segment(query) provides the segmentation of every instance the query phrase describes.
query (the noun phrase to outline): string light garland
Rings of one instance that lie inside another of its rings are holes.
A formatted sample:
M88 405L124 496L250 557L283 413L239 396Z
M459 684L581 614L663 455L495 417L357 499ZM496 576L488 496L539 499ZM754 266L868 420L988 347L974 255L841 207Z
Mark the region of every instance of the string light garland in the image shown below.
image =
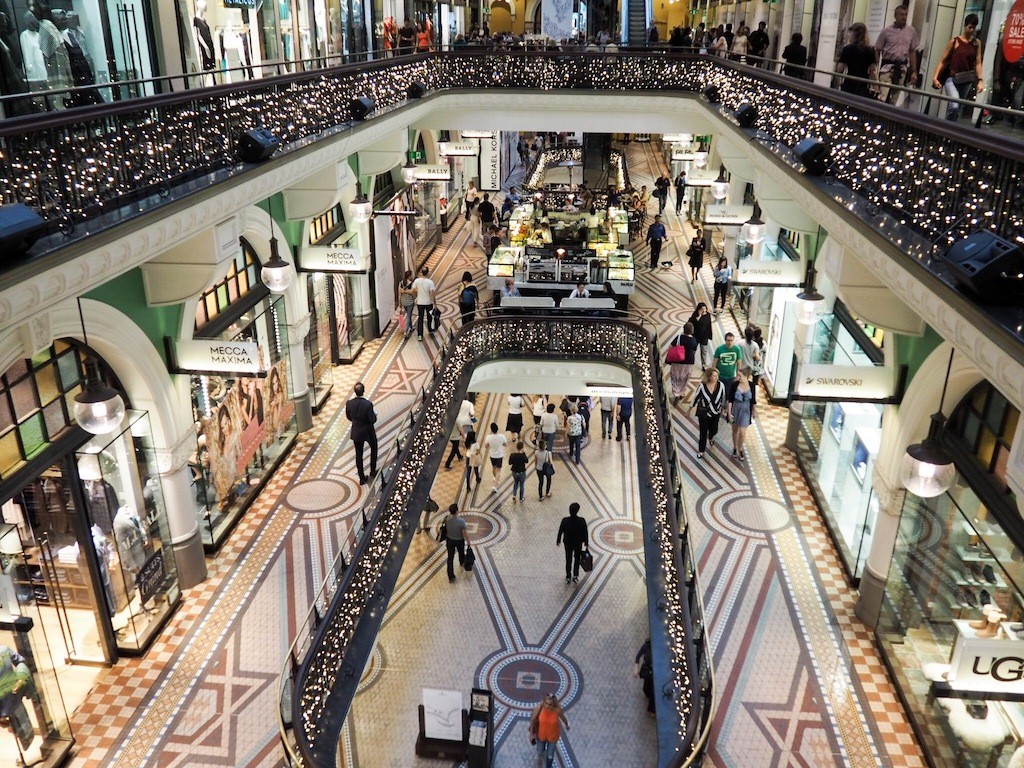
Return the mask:
M701 694L706 680L705 649L695 650L695 639L703 640L703 629L690 626L689 590L696 587L691 574L683 571L677 524L684 514L669 475L674 456L666 447L671 430L664 406L656 343L644 329L626 322L563 318L502 318L483 320L462 330L452 341L400 459L385 495L371 518L361 544L333 600L319 643L310 653L305 676L296 683L295 725L309 751L326 754L337 749L337 742L317 744L332 732L324 727L328 711L333 719L348 711L365 659L346 655L364 616L380 617L387 591L380 578L399 551L395 541L409 512L412 489L432 469L426 465L437 442L446 440L454 414L450 405L461 401L474 366L492 359L520 356L612 360L628 367L633 375L636 419L636 448L646 459L641 482L646 486L641 496L650 602L658 607L651 614L652 640L668 663L668 674L660 676L659 724L671 722L677 739L666 747L671 750L692 752L695 747L695 719L707 714L708 699ZM331 700L344 690L348 702Z

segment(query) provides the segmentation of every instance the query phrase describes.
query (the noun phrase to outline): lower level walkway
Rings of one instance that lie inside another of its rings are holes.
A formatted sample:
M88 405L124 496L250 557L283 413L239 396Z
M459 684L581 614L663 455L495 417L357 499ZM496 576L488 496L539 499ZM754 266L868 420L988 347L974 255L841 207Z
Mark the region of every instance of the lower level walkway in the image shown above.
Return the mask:
M476 573L448 584L437 545L423 534L410 553L374 664L355 705L352 764L367 768L436 764L411 757L419 686L436 684L467 690L473 682L504 691L506 710L500 725L497 766L527 765L531 758L522 718L531 684L540 681L565 686L571 730L559 756L564 767L649 765L653 728L632 670L633 655L644 636L642 564L633 550L635 456L626 442L600 441L594 422L582 469L569 468L560 455L551 498L541 502L531 493L522 507L509 501L507 474L496 498L487 482L467 500L472 528L482 539ZM381 445L389 444L428 374L437 345L392 334L367 346L354 364L334 370L335 393L219 554L210 561L210 580L190 592L158 642L144 658L123 660L107 673L72 720L79 748L73 764L90 768L156 766L281 766L276 723L277 680L292 636L365 491L358 484L343 406L358 379L378 408ZM692 513L718 680L719 706L707 764L727 768L922 766L922 758L867 630L853 617L854 598L792 455L783 448L786 410L763 408L748 437L746 464L731 459L729 442L686 466L686 495ZM667 343L711 286L709 266L694 286L680 269L689 233L669 211L671 270L641 270L633 305L656 324ZM578 586L566 585L553 531L571 500L579 500L592 527L597 566ZM455 287L464 269L483 284L484 254L466 243L462 225L448 233L431 260L446 318L455 318ZM646 144L629 144L626 148L633 183L650 185L659 162ZM693 457L696 425L680 408L674 416L682 453ZM437 500L452 499L458 474L440 471ZM718 336L735 326L730 314L719 316ZM495 397L480 403L496 413L503 399Z

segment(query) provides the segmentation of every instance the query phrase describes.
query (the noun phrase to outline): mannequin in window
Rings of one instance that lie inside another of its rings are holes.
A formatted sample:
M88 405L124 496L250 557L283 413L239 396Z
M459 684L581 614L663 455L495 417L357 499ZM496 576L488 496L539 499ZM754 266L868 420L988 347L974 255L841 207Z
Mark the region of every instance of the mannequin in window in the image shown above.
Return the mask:
M83 486L86 503L89 511L90 520L105 530L111 530L114 514L119 505L116 493L110 483L102 479L97 480L83 480Z
M97 525L92 525L91 530L93 544L99 564L100 577L103 584L109 616L114 616L116 607L110 577L109 567L112 551L109 539ZM85 569L85 563L81 562L81 567Z
M17 55L7 42L8 37L12 31L12 26L6 13L0 11L0 92L6 95L26 92L28 89L25 81L21 74ZM15 114L21 114L29 107L20 100L12 103L16 110ZM22 106L21 110L16 109Z
M205 0L196 0L196 11L193 22L203 70L211 70L215 68L215 55L213 39L209 25L205 19L205 15L207 6Z
M143 566L147 558L147 550L148 538L144 527L137 513L129 507L123 506L118 509L113 522L113 532L122 568L134 576Z
M0 646L0 725L12 732L18 742L20 751L28 750L34 739L33 725L24 702L25 698L35 699L35 692L31 672L23 657L10 647Z
M62 33L53 22L50 9L42 0L29 0L28 9L35 17L39 24L39 46L47 72L47 85L50 90L59 90L72 87L74 84L68 52ZM61 94L52 98L51 102L53 109L60 110L66 109L65 96Z
M24 69L30 91L41 91L46 89L47 74L46 65L39 45L40 27L38 19L30 12L26 12L23 18L25 28L20 35Z
M55 23L62 32L68 52L75 87L94 85L96 81L93 63L88 51L88 45L80 26L80 16L74 12L54 12ZM75 93L74 98L75 106L103 103L97 88Z

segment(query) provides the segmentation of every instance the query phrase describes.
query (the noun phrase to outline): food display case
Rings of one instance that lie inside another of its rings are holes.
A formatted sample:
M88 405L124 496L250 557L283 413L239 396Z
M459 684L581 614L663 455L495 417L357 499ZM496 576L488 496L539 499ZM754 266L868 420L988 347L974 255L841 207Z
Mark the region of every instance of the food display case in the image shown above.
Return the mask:
M631 290L635 279L635 267L632 252L625 250L615 250L607 256L608 274L607 279L614 285L628 283ZM622 292L632 292L632 290L627 291L625 286L622 286Z

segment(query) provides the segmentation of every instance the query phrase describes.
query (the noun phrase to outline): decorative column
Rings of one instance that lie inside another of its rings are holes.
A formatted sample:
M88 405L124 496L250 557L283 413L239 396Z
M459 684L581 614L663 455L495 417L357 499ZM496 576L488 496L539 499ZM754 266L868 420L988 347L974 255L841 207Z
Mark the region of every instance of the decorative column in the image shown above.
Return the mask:
M897 537L902 510L907 493L905 489L893 485L876 464L872 476L872 491L878 501L879 511L875 521L871 545L859 586L859 597L855 607L855 615L870 628L874 628L879 620L891 560Z
M289 348L289 366L293 395L292 400L294 404L298 433L311 429L313 425L312 398L306 375L305 341L310 329L310 313L303 310L296 321L291 320L299 313L293 313L286 296L286 304L288 315L287 329Z
M180 586L184 590L203 582L207 577L204 549L201 539L198 516L199 504L195 496L189 460L198 447L194 428L189 428L170 446L154 445L167 519L167 523Z

